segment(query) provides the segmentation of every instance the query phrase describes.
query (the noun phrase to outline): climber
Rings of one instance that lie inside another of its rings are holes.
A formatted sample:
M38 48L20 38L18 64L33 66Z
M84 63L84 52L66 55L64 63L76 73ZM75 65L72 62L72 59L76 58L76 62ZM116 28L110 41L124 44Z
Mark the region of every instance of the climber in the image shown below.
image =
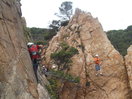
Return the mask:
M101 66L100 68L101 61L98 54L96 54L94 58L95 67L96 71L96 75L102 75Z
M48 68L44 65L42 67L42 73L45 74L46 78L47 76Z
M26 45L28 45L28 50L30 54L33 65L34 72L37 80L38 82L37 71L38 67L39 63L38 65L38 61L40 58L39 51L40 47L39 46L34 44L35 43L30 42Z

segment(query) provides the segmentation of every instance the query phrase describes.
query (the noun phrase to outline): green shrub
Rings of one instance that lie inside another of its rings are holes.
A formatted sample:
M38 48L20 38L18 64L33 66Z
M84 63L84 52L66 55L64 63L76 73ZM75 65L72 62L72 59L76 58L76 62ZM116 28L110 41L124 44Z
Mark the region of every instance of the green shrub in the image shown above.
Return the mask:
M132 26L128 26L127 29L121 30L112 30L107 32L107 35L109 39L117 51L118 50L124 57L127 53L127 49L132 43Z
M60 47L61 45L62 49L66 50L70 47L69 46L66 42L62 42L61 44L60 42Z
M53 77L65 80L70 82L79 83L80 82L80 78L79 77L75 77L70 74L66 73L65 73L62 71L58 70L58 71L51 70L49 71L53 76ZM53 83L52 82L52 84L53 84Z
M60 45L62 48L60 51L52 53L51 56L51 58L55 60L55 62L58 66L58 69L60 69L60 67L64 68L62 69L67 68L71 65L69 64L73 62L72 61L70 58L74 56L76 54L78 54L78 50L76 48L68 46L65 42L62 42Z
M79 77L75 77L67 73L65 73L62 71L58 71L51 70L49 71L51 75L52 74L50 78L48 78L49 84L51 85L46 85L46 89L47 89L51 97L51 99L59 99L59 89L62 87L58 84L61 84L65 82L66 81L74 83L79 83L80 82L80 78Z
M46 41L36 41L35 44L39 45L43 44L41 45L47 45L49 43Z
M43 34L45 40L49 40L53 38L52 37L56 35L56 32L50 32Z
M59 99L59 97L57 96L59 96L57 92L58 92L57 89L58 91L57 82L55 79L48 79L48 80L50 84L51 85L46 85L46 89L47 89L51 97L51 99Z
M71 56L71 57L76 54L78 54L78 50L76 48L72 47L69 48L69 52Z

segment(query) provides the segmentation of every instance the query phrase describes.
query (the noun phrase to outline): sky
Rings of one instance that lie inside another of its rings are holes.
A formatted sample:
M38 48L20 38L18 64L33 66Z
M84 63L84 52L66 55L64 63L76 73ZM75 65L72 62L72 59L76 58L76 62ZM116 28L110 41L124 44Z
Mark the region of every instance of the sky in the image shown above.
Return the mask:
M112 30L125 29L128 27L126 26L132 25L132 0L21 0L22 7L22 13L23 17L25 17L27 24L28 27L32 27L47 28L50 23L52 20L58 18L53 14L59 12L59 8L62 2L67 1L72 1L73 3L73 8L79 8L84 11L89 12L91 13L94 18L98 17L99 21L103 27L103 28L105 31Z

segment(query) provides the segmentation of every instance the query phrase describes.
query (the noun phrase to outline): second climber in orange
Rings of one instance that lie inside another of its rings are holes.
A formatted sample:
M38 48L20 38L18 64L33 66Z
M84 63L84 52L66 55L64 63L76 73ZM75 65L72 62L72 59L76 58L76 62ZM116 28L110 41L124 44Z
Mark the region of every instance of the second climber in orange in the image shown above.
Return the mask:
M96 73L96 75L103 75L101 69L100 64L101 66L101 61L98 54L96 54L94 58L95 67Z

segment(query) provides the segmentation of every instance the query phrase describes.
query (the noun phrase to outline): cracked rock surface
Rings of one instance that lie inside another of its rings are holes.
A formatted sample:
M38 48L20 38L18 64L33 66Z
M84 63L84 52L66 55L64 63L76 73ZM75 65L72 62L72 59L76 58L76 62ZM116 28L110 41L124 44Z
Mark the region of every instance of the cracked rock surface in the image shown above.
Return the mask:
M132 97L132 44L127 50L127 55L125 57L125 62L127 70L129 83L130 85L130 87L131 91L130 89L131 99Z
M0 0L0 99L49 99L49 97L46 89L40 85L37 85L33 70L32 65L30 58L25 41L25 39L23 33L23 26L21 18L21 10L20 5L21 7L20 0Z
M81 77L80 78L80 82L78 86L75 84L67 82L65 83L60 96L60 99L130 99L128 78L126 70L124 63L123 58L115 49L108 39L105 33L102 28L102 27L97 18L93 18L90 13L86 13L81 11L77 9L74 16L72 18L67 26L61 28L57 35L53 37L54 38L50 41L49 46L45 54L46 60L45 60L47 64L52 65L52 61L50 57L51 53L58 51L60 48L59 44L63 41L67 42L69 46L72 46L78 49L79 53L79 54L74 55L72 58L73 63L68 72L73 75ZM98 54L102 61L101 68L102 68L103 76L96 76L94 64L89 64L94 61L93 60L94 55L95 55ZM90 82L90 86L86 86L86 82Z

